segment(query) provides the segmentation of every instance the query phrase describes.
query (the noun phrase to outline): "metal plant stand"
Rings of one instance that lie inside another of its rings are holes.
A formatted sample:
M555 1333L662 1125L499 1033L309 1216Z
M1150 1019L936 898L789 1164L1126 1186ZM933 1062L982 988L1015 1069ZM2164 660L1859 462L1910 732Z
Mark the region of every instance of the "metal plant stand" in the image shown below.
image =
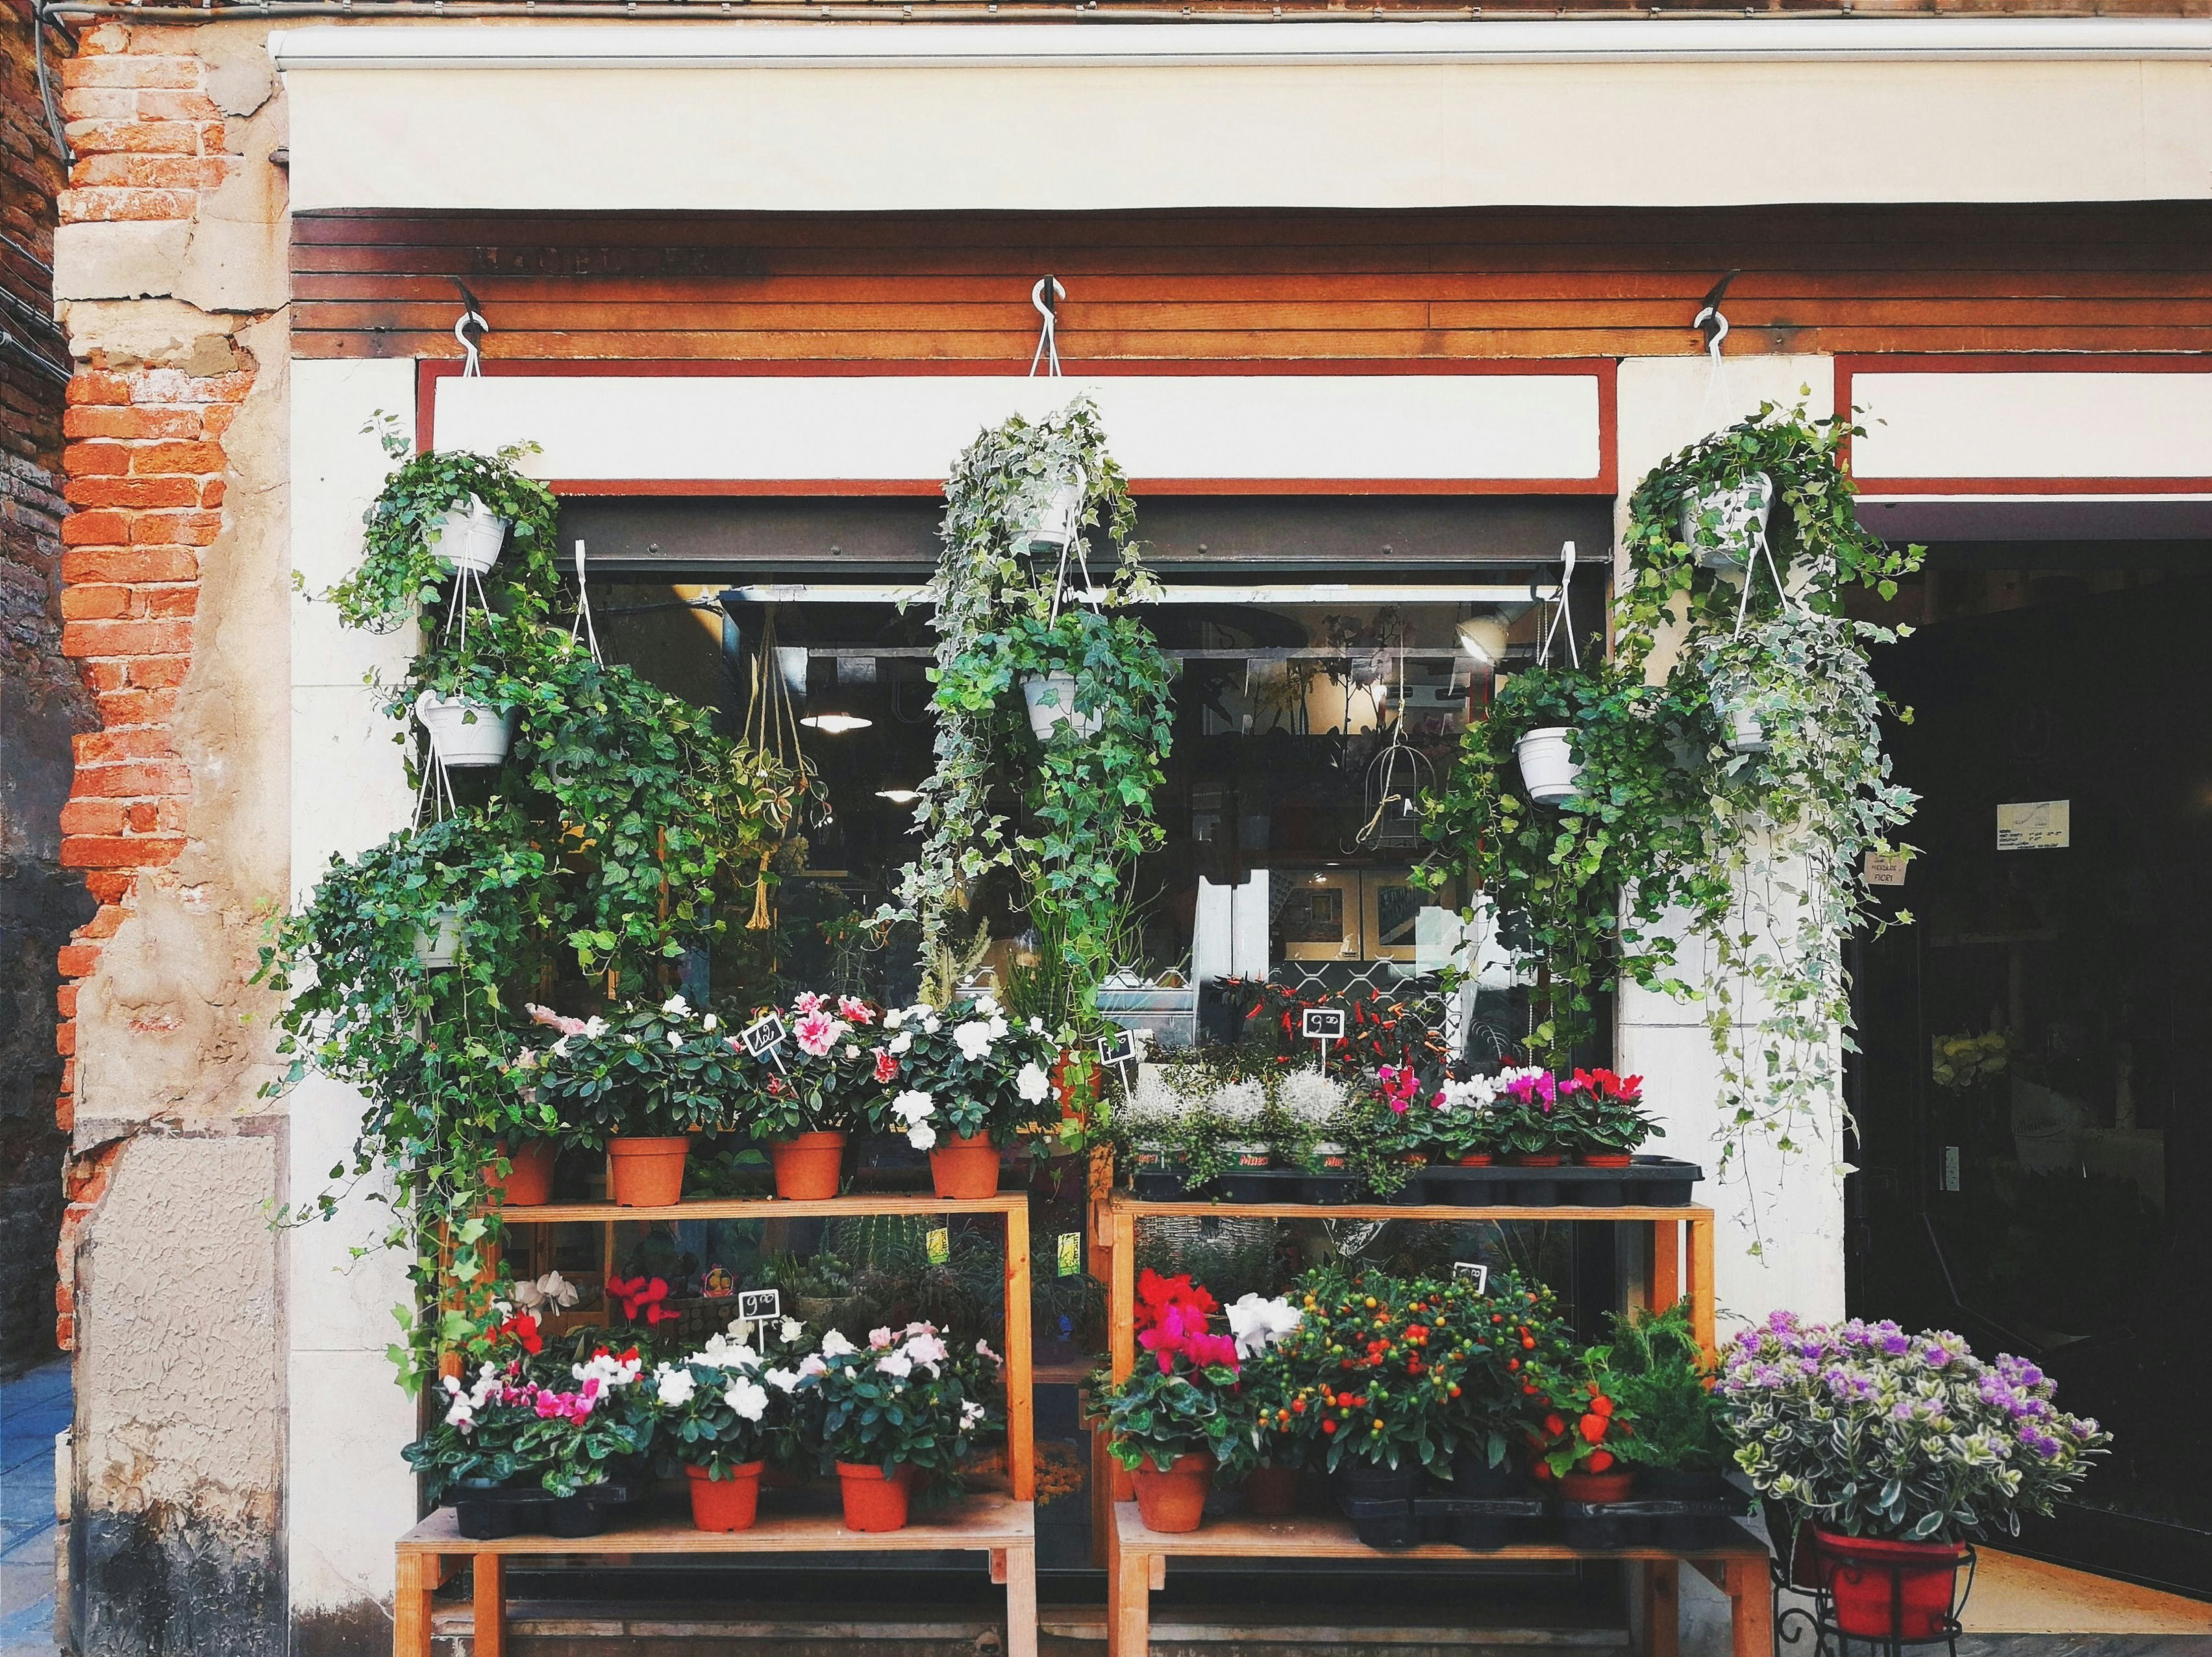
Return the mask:
M1796 1543L1795 1537L1770 1563L1774 1657L1905 1657L1906 1653L1939 1647L1956 1657L1963 1611L1970 1595L1978 1558L1970 1545L1954 1568L1950 1605L1931 1633L1907 1636L1895 1631L1905 1626L1905 1569L1879 1562L1844 1561L1815 1553L1814 1569L1820 1584L1809 1587L1793 1581ZM1890 1634L1847 1633L1841 1625L1830 1586L1836 1574L1845 1570L1887 1577Z

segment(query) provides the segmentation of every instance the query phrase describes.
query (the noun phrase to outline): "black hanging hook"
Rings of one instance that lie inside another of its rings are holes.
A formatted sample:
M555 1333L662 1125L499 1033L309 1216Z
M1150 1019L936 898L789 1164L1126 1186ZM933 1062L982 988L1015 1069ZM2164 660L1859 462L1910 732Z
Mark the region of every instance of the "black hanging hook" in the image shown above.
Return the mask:
M1715 352L1729 330L1729 325L1719 308L1732 282L1741 272L1740 268L1730 270L1720 277L1706 294L1692 324L1693 331L1698 332L1708 350Z

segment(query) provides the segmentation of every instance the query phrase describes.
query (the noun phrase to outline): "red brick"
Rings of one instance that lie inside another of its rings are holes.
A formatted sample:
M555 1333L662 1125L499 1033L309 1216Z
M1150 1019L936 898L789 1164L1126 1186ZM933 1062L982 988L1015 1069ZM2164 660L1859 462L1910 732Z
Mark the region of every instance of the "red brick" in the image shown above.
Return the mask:
M62 844L60 861L64 868L147 868L161 866L174 859L185 844L181 835L114 837L88 836L65 837Z
M128 682L131 686L154 689L181 687L188 675L190 664L188 655L147 657L131 661L129 665Z
M197 191L144 189L100 189L64 191L58 202L61 222L138 222L191 219L197 207Z
M174 757L174 746L167 732L145 730L102 731L80 734L72 738L76 762L80 767L143 759L164 759Z
M176 122L114 120L86 120L70 123L64 130L80 156L122 153L195 155L198 151L198 129L194 124Z
M125 810L126 825L129 831L135 834L154 833L160 826L160 813L155 801L142 801L129 805Z
M60 614L65 620L112 618L130 614L134 593L130 587L116 586L66 586L59 596Z
M64 1019L75 1018L76 1014L78 986L71 982L58 987L56 997L56 1006L58 1016Z
M131 471L132 451L119 443L79 443L69 446L64 452L64 470L71 476L120 476Z
M175 620L64 622L63 632L62 652L67 656L101 657L179 655L190 651L192 632L191 622Z
M170 89L148 89L135 93L135 113L143 120L203 122L222 119L222 112L218 106L201 92Z
M61 579L66 583L111 581L130 583L195 580L198 574L198 558L186 548L173 546L130 548L106 546L64 553L60 565Z
M173 718L179 703L179 692L165 690L160 691L126 689L100 694L96 701L103 725L109 730L123 730L155 724Z
M138 475L182 473L204 474L221 471L225 463L222 447L216 442L167 440L148 443L127 451L130 471Z
M86 661L81 666L81 674L87 686L96 693L119 690L128 683L127 664L124 660Z
M58 1024L55 1034L56 1049L58 1053L64 1056L74 1055L76 1049L76 1026L72 1022Z
M215 405L206 408L202 414L203 425L205 434L212 438L220 438L228 428L238 411L234 406Z
M73 438L104 437L125 439L197 438L202 432L202 417L198 410L189 409L90 406L69 409L64 414L64 434Z
M89 57L122 53L130 50L131 32L118 22L100 22L79 36L78 60Z
M76 1348L74 1315L62 1314L56 1319L55 1340L57 1350L73 1353ZM61 1123L63 1131L68 1131L71 1123Z
M113 799L73 799L64 804L59 814L59 825L64 834L111 835L125 831L126 807Z
M100 1203L107 1187L120 1148L119 1140L101 1146L84 1156L71 1158L64 1166L64 1188L70 1204L73 1209L88 1208ZM73 1213L64 1217L64 1230L81 1229L84 1216ZM75 1272L64 1274L73 1283Z
M200 504L204 507L218 507L222 504L225 490L224 480L219 477L206 480L201 486L199 493Z
M128 897L135 883L134 877L125 872L109 871L87 872L84 877L84 884L88 894L100 902L122 902Z
M58 969L61 976L67 979L83 979L91 976L97 968L101 952L97 945L73 943L62 947L58 953Z
M121 477L95 476L71 479L64 489L64 496L75 506L137 507L187 507L201 505L203 491L191 477Z
M80 57L63 65L64 84L70 87L119 87L191 89L199 85L199 64L191 58L132 56Z
M64 546L118 545L125 542L131 534L132 521L129 515L120 511L87 511L72 514L62 521L61 537Z
M128 404L131 400L129 382L124 375L106 370L79 369L65 390L66 401L71 404Z
M183 792L191 786L190 768L181 760L145 761L87 765L80 763L75 774L71 798L137 798Z
M228 174L229 163L222 157L176 155L100 154L87 156L70 170L70 185L77 189L127 187L167 189L212 189L221 185Z
M254 378L251 373L235 369L212 374L194 374L178 368L151 368L142 371L133 382L134 400L142 404L191 404L241 402L249 392Z
M125 911L118 905L104 905L97 911L93 920L77 930L75 935L80 940L106 939L115 935L125 917Z
M141 603L137 613L157 618L191 616L196 610L198 590L196 586L164 586L140 589L136 596Z
M128 538L133 544L173 543L188 546L210 546L218 537L222 525L220 512L195 510L148 512L137 514L129 524Z
M123 88L73 88L61 93L59 101L61 112L67 122L121 119L130 119L143 112L140 100L146 96L196 95L169 94L143 94Z

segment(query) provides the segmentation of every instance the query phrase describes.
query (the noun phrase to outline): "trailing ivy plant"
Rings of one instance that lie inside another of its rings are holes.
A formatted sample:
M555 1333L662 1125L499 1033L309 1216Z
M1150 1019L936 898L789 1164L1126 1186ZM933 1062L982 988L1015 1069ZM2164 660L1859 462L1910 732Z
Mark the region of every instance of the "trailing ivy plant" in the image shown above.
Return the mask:
M1035 423L1018 416L978 436L949 478L940 565L928 591L936 605L935 768L915 810L925 844L902 876L898 915L918 920L926 957L941 944L952 911L992 870L1012 867L1022 880L1032 921L1060 938L1070 962L1068 1014L1079 1021L1090 1015L1127 907L1126 883L1133 860L1161 840L1151 804L1170 738L1170 664L1146 628L1122 608L1156 592L1130 537L1134 515L1095 408L1086 398ZM1017 688L1023 677L1054 672L1075 677L1075 712L1101 719L1097 734L1085 736L1064 722L1043 744L1032 749ZM1083 542L1066 556L1065 586L1059 560L1016 546L1018 531L1060 486L1081 480ZM1003 762L1015 756L1026 820L1010 839L1004 815L990 808ZM1106 542L1097 566L1084 569L1094 538Z
M495 609L542 617L556 580L556 501L546 486L519 471L517 462L538 450L535 444L510 445L488 456L465 451L428 451L410 456L410 444L392 417L380 412L362 430L375 434L398 466L364 515L364 557L352 574L326 595L347 625L377 634L391 633L420 615L434 616L454 573L431 545L448 512L468 507L472 498L509 523L504 549L483 586Z

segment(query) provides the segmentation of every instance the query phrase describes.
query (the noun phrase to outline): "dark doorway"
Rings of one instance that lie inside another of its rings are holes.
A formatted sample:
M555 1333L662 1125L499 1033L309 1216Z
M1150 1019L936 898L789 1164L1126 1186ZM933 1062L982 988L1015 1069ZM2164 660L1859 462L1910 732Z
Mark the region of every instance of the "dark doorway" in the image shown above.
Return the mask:
M1919 848L1895 904L1915 918L1864 945L1857 978L1864 1049L1853 1089L1860 1132L1849 1291L1854 1313L1959 1330L1977 1345L2028 1356L2058 1378L2060 1405L2110 1426L2117 1446L2072 1504L2021 1539L2025 1551L2203 1594L2212 1593L2212 1438L2198 1412L2212 1305L2203 1274L2212 1223L2212 1091L2203 1049L2212 1016L2212 656L2203 634L2212 595L2201 543L1942 547L1885 618L1913 622L1914 635L1876 656L1880 683L1912 716L1891 728L1899 779L1922 796L1908 838Z

